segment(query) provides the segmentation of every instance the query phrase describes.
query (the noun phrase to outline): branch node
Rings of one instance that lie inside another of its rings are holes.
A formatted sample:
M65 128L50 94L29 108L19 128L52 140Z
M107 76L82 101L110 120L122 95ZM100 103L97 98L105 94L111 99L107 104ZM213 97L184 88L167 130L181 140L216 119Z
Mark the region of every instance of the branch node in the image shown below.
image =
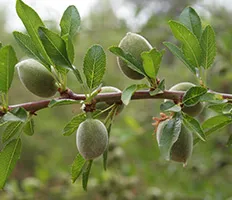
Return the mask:
M88 103L84 104L84 109L82 109L86 112L94 112L96 109L96 100L93 99L91 103Z

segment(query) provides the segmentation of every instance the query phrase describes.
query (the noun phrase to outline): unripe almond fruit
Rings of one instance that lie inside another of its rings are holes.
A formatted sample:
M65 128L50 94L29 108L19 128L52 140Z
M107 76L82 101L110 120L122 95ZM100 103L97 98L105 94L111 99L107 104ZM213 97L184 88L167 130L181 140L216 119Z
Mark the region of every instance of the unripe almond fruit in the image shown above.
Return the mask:
M124 38L120 41L119 46L121 49L128 53L129 53L135 58L142 63L141 53L145 51L148 51L152 49L152 47L151 45L145 38L138 34L134 33L128 32ZM128 77L132 79L139 80L144 78L144 76L135 71L128 67L128 65L126 62L119 58L117 58L118 65L123 73Z
M98 94L105 93L118 93L122 91L118 89L118 88L110 86L105 86L101 88L101 92ZM112 102L107 102L107 101L105 102L98 102L96 105L96 109L100 110L104 110L113 104ZM122 104L118 107L116 115L117 114L118 114L123 110L124 106L124 104ZM110 110L105 112L100 116L102 117L106 117L110 111Z
M87 160L89 160L94 159L103 154L108 144L108 134L107 130L105 126L100 120L96 119L86 119L85 121L80 124L77 130L76 137L76 143L79 153Z
M191 116L194 116L192 117L199 115L202 111L204 107L203 104L204 106L204 104L200 102L196 104L196 105L188 107L183 107L182 110L184 112ZM180 83L179 83L170 88L169 91L186 91L190 88L195 86L195 85L189 82L182 82Z
M18 73L19 77L24 86L31 92L36 95L40 97L50 97L54 95L57 91L58 88L55 80L51 73L46 69L47 68L37 61L33 59L29 59L19 62L16 66Z
M174 161L184 163L185 166L187 162L192 153L193 145L193 137L191 133L182 125L181 127L181 131L177 140L173 145L171 148L170 153L170 159ZM161 122L160 122L157 129L156 134L158 145L160 144L160 139L164 129L165 125L168 123L169 119L166 120ZM172 134L171 132L170 134Z

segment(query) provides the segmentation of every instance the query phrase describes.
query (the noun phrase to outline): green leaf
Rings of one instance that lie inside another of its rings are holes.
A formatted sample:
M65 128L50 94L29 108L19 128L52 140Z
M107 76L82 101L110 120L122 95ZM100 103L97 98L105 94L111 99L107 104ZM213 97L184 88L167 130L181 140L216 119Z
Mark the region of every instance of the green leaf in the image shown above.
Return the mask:
M48 68L50 67L47 67L47 63L41 55L38 50L36 46L32 40L31 37L25 34L20 32L14 31L13 33L14 37L21 48L30 56L42 62L42 64Z
M97 87L90 93L86 99L87 102L89 102L93 100L101 91L102 85L102 83Z
M93 160L88 160L90 161L86 161L88 162L87 165L82 174L82 186L85 191L87 191L88 180L92 164Z
M130 101L132 96L134 93L135 92L140 89L149 87L145 84L134 84L130 86L129 86L123 90L121 98L122 102L126 105L128 105Z
M70 36L66 34L67 35L62 36L62 38L65 42L66 46L66 50L68 55L68 57L71 63L75 62L74 61L75 54L75 50L71 39Z
M224 115L218 115L216 116L215 116L211 118L210 118L203 122L202 127L205 133L205 135L208 135L222 128L231 123L232 123L232 120L230 116Z
M128 105L132 96L137 89L137 85L135 84L132 85L128 87L123 90L121 98L122 102L126 105Z
M14 50L11 46L5 46L0 49L0 92L7 93L11 85L13 78L14 72L14 68L18 61Z
M222 103L223 104L213 104L208 106L208 108L218 113L221 113L222 115L224 107L226 104Z
M201 20L196 11L191 7L186 7L182 12L180 15L179 19L181 23L182 23L194 33L199 40L201 37L202 31L202 27Z
M182 50L184 54L186 59L195 67L200 68L202 60L201 55L202 57L202 52L201 47L197 38L191 31L182 24L178 22L170 20L169 23L171 29L173 33L176 38L177 39L182 42Z
M155 90L152 90L148 93L152 96L156 96L155 95L164 91L165 89L165 79L161 80L158 86Z
M85 56L83 66L84 67L83 69L86 79L88 87L92 90L93 89L99 86L99 85L102 81L105 72L106 66L106 57L105 53L103 49L100 45L94 45L90 48L89 48Z
M175 115L177 116L173 118L169 120L168 120L167 124L164 127L163 132L161 135L159 144L159 148L163 157L168 160L170 160L170 152L171 148L173 145L177 140L179 136L181 129L182 120L181 119L179 115Z
M181 107L180 106L175 104L175 103L171 101L167 101L163 103L160 105L160 110L164 112L168 112L166 111L173 112L180 112L181 111Z
M0 120L0 127L7 125L9 123L7 121L3 121L1 117Z
M32 8L27 5L22 1L21 0L17 0L16 3L16 10L19 17L22 21L27 31L31 37L32 40L36 46L37 49L41 54L44 58L48 64L52 65L52 63L46 52L40 39L38 33L38 28L40 27L44 27L44 25L38 14Z
M72 164L71 169L72 182L74 183L77 179L82 173L86 163L85 159L78 153Z
M227 145L229 147L231 147L232 145L232 135L229 136L226 146Z
M66 45L63 39L57 34L43 27L39 27L38 31L40 38L47 53L55 65L63 67L68 69L72 69L73 68L72 65L69 60L68 57L66 49Z
M154 79L155 80L159 70L161 61L163 56L163 52L159 52L156 48L153 48L152 50L145 52L142 53L141 56L143 60L143 67L145 71L145 72L149 77Z
M73 66L72 72L73 72L80 84L83 84L83 81L81 75L79 71L76 67Z
M222 113L225 114L231 114L232 112L232 107L231 103L226 103L228 104L224 104L224 106L222 110Z
M173 54L174 55L182 61L190 71L194 74L196 74L196 70L194 66L185 58L185 56L180 48L173 44L169 42L163 42L163 43Z
M73 37L76 33L79 30L81 21L79 13L77 9L74 5L72 5L68 7L64 12L60 22L61 32L61 36L63 36L67 34L71 37Z
M63 130L63 134L64 136L68 136L72 134L75 130L76 131L81 122L83 122L86 118L86 114L84 113L80 113L82 114L79 114L71 119L72 120L68 122L68 125L67 123Z
M53 99L53 101L52 99L48 105L48 107L52 108L56 106L67 105L74 104L78 104L81 102L76 100L70 99Z
M32 118L26 122L23 128L23 131L26 135L31 136L34 134L34 121Z
M2 141L3 143L7 142L18 133L19 129L21 128L22 122L18 121L14 122L12 122L8 124L8 125L4 131L2 135Z
M216 104L220 104L225 103L229 100L225 99L223 99L223 96L219 94L207 93L205 94L202 96L201 95L200 101L205 102Z
M201 46L202 50L203 58L202 66L206 69L208 69L213 63L216 56L216 44L215 33L213 29L209 24L204 30L200 41Z
M146 76L146 74L143 68L143 67L142 63L137 60L136 61L136 57L135 59L131 54L127 53L120 48L120 47L113 46L109 48L109 51L116 55L117 56L128 64L128 67L142 75Z
M184 113L182 113L183 117L183 120L184 124L189 130L197 135L197 137L203 141L207 140L205 138L205 136L204 131L203 131L201 126L197 120L190 116Z
M4 147L0 153L0 188L3 188L5 184L6 180L9 176L13 170L13 169L15 166L17 161L20 157L21 149L21 139L14 139Z
M201 97L202 96L207 93L207 89L202 87L196 86L194 87L192 87L188 90L186 92L183 97L183 101L184 105L188 107L188 106L192 106L196 105L199 101Z
M14 122L18 121L25 122L27 119L27 112L25 111L26 110L20 107L17 108L15 108L9 112L8 112L1 118L0 122Z

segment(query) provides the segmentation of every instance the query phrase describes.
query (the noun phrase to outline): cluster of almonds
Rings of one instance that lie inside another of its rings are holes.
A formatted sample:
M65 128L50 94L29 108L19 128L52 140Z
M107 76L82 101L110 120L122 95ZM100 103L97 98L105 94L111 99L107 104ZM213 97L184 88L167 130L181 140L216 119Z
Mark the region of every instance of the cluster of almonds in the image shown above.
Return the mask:
M39 62L33 59L28 59L20 62L16 65L20 80L27 89L34 94L40 97L49 97L54 96L58 89L58 85L55 78L55 75ZM82 122L78 128L76 136L76 142L78 150L83 157L87 160L93 159L103 154L108 144L108 134L105 125L98 119L87 118L84 122ZM192 134L182 125L180 136L179 137L172 147L170 158L175 161L185 163L191 154L192 153L193 139ZM118 46L128 53L129 53L139 61L142 62L141 53L152 49L152 47L144 37L134 33L127 33L125 37L121 41ZM119 58L117 58L118 65L122 72L128 77L137 80L142 79L145 77L129 67L127 63ZM170 118L165 118L161 117L161 119L154 118L159 122L155 124L156 128L156 137L159 144L162 133L165 126ZM184 107L182 110L192 116L196 116L202 111L203 107L202 103L198 103L197 105L190 107ZM184 82L185 83L180 83L174 86L169 90L173 91L185 91L194 86L192 83ZM103 110L112 105L110 102L98 102L96 105L96 109ZM118 89L110 86L101 88L101 93L116 92L122 92ZM120 105L118 111L119 112L123 109L123 105Z

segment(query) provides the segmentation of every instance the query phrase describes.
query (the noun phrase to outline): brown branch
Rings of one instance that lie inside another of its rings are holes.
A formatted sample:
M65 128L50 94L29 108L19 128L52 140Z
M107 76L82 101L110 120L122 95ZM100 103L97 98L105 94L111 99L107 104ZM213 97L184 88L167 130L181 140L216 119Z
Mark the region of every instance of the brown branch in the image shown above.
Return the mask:
M176 102L182 101L181 100L185 92L175 91L165 91L162 93L157 94L153 96L149 95L149 90L142 90L135 92L132 97L131 100L147 99L169 99L173 100ZM47 99L49 100L44 100L33 102L24 103L20 104L14 105L9 106L9 110L14 109L12 108L22 107L26 110L32 113L36 113L35 112L48 107L49 102L50 103L51 99ZM119 103L121 102L121 94L123 93L100 93L95 97L95 101L98 102L105 102L103 101ZM63 93L61 97L55 99L67 99L80 100L84 100L86 99L84 94L78 94L74 93L70 90L68 90L64 93ZM232 94L229 94L219 93L209 90L210 93L221 95L224 99L229 99L227 100L232 101ZM4 112L0 110L0 116L4 116Z

